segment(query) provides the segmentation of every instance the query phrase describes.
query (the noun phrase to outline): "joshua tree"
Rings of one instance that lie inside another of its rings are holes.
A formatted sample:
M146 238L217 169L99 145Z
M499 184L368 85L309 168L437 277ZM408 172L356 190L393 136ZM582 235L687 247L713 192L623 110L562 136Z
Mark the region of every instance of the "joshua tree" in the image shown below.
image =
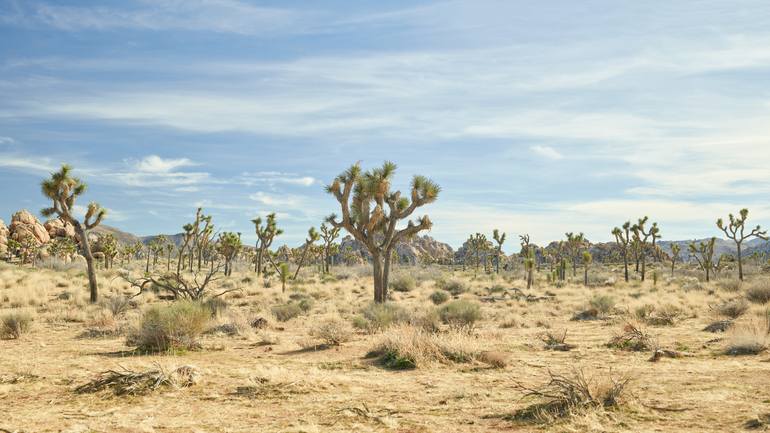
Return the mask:
M338 222L336 215L331 215L327 220L332 226L344 228L356 239L366 246L373 260L374 302L381 303L386 302L390 267L391 254L398 242L412 237L421 231L432 228L432 223L426 215L414 222L410 221L405 228L397 229L398 222L410 218L417 208L433 202L437 199L440 189L437 184L422 176L414 176L411 185L410 198L402 197L400 191L391 192L389 188L397 166L390 162L385 162L382 167L362 173L359 164L355 164L339 176L326 188L328 193L334 195L341 207L342 217Z
M173 243L172 242L168 242L165 247L166 251L167 259L167 272L170 272L171 260L172 255L174 248L175 248Z
M116 238L110 233L100 235L96 242L95 249L100 252L104 254L104 266L106 270L112 268L114 259L118 252L118 243Z
M67 237L59 237L54 239L51 243L49 247L49 252L55 257L61 260L64 259L69 258L77 252L77 246L71 238Z
M641 280L645 282L646 266L646 255L648 242L651 238L651 244L653 251L656 245L656 239L660 239L659 229L655 221L649 229L645 230L645 226L649 218L646 216L639 219L637 224L632 227L631 229L633 233L634 239L639 247L639 257L641 261Z
M322 260L323 273L329 273L331 262L331 254L334 241L338 238L340 231L340 227L330 227L324 223L320 225L321 233L321 238L323 239Z
M671 276L674 277L675 267L676 262L680 259L680 255L681 249L679 245L680 244L672 243L671 246Z
M701 241L697 246L694 241L689 244L689 250L691 254L696 260L701 268L705 271L706 277L706 282L710 281L710 273L714 265L714 250L716 239L714 236L706 242Z
M588 251L583 251L582 257L582 261L584 268L584 284L586 287L589 285L588 276L588 271L591 264L593 260L593 258L590 252Z
M488 242L486 236L480 233L475 233L477 234L469 236L468 244L468 248L470 251L466 252L466 256L469 252L476 258L474 260L475 264L474 276L477 272L482 260L482 253L486 258L486 251L488 246ZM485 269L486 267L486 260L485 262Z
M277 228L276 217L276 213L272 213L266 216L266 219L264 227L260 216L251 221L254 224L257 237L257 242L256 247L257 255L255 265L255 271L259 277L262 272L262 264L265 252L272 244L275 238L283 233L283 230Z
M224 272L225 276L230 276L232 273L232 263L242 248L241 235L240 233L224 232L219 235L216 245L217 252L225 259Z
M625 281L628 282L629 280L628 261L628 257L629 245L631 241L631 222L627 222L623 224L622 229L616 226L613 230L612 233L615 237L617 244L621 247L624 264L624 273Z
M99 225L106 215L106 210L94 202L89 204L83 222L78 221L73 214L76 199L86 191L87 186L77 178L71 177L71 167L64 164L58 172L52 173L51 178L42 182L42 194L52 200L52 207L41 210L42 216L49 217L56 215L64 221L72 224L79 238L81 247L87 266L91 303L96 303L98 299L98 287L93 257L88 238L88 231Z
M574 234L570 232L564 234L567 238L566 246L572 263L573 277L576 276L577 263L581 256L581 252L587 246L587 242L583 233Z
M520 255L525 258L529 256L530 238L531 237L527 234L523 235L520 235L520 242L521 248Z
M320 236L315 227L311 227L308 231L308 236L306 239L298 266L292 279L296 280L299 273L304 264L308 251L312 248L313 244L319 240Z
M527 289L531 288L533 281L533 273L535 265L535 258L534 251L530 249L527 257L524 261L524 266L526 271L527 279Z
M496 273L500 273L500 259L502 252L502 246L506 239L506 233L500 233L498 229L493 229L493 238L497 244L495 260L496 269Z
M717 220L717 227L724 232L727 237L735 242L737 249L737 257L739 274L739 278L742 282L744 278L742 263L742 244L744 241L755 237L764 240L768 240L767 231L762 231L759 224L747 234L745 232L745 225L748 215L748 209L743 208L739 213L737 219L733 214L729 214L729 224L726 226L721 218Z
M282 293L285 293L286 287L286 283L289 278L290 273L288 263L283 262L285 263L281 263L278 267L278 273L280 280L282 284Z

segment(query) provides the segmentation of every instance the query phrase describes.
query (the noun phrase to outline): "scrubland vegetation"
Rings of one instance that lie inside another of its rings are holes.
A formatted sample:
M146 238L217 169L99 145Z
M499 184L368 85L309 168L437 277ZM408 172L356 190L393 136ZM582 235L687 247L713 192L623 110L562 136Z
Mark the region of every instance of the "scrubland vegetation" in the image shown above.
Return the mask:
M282 232L275 214L253 220L258 243L245 248L238 233L216 232L213 219L199 209L193 222L185 225L179 244L159 237L143 245L122 245L96 240L92 259L81 262L52 257L47 267L36 266L20 243L0 267L0 396L4 410L0 431L82 432L191 431L337 432L640 431L695 432L769 428L770 374L770 278L764 260L714 257L714 242L690 243L691 257L680 257L678 247L665 252L660 247L661 229L645 217L613 230L612 252L593 251L583 234L566 233L566 239L541 248L522 235L517 254L504 255L506 235L495 230L490 243L482 233L473 234L455 257L423 257L409 264L393 257L396 246L433 224L427 216L399 225L418 208L437 199L440 188L426 178L415 177L407 200L389 189L393 165L366 172L354 166L328 186L342 213L328 218L319 231L311 229L300 248L271 247ZM56 197L51 213L59 214L86 190L71 191L66 170L44 185L46 197ZM718 224L740 247L747 211ZM335 241L345 229L364 246L356 256ZM106 217L96 203L79 232ZM751 234L764 238L759 226Z

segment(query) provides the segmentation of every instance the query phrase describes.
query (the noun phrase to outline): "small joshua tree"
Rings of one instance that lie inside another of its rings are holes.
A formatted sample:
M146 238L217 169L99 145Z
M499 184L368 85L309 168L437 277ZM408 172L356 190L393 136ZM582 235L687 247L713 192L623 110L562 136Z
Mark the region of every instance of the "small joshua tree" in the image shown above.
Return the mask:
M486 251L488 246L488 242L486 236L480 233L476 233L475 235L470 235L468 243L468 247L474 258L475 267L474 272L475 276L477 272L482 260L482 255L486 256ZM485 261L485 269L486 267L486 259Z
M225 232L220 234L216 244L216 250L224 259L224 272L225 276L230 276L232 273L232 267L233 261L241 250L242 246L241 237L241 233Z
M674 243L672 244L671 245L671 276L674 277L675 267L676 262L680 259L680 256L681 248L678 244Z
M113 267L114 258L118 253L118 244L117 240L114 235L107 233L108 234L103 234L98 237L95 247L96 250L104 254L104 265L105 269L109 269Z
M330 227L324 223L320 225L321 233L321 238L323 239L322 260L323 273L329 273L331 264L331 256L334 241L338 238L341 229L338 227Z
M626 282L629 282L628 257L629 247L631 240L631 222L627 222L623 224L622 229L618 227L615 227L612 232L616 239L616 243L620 246L624 263L624 277Z
M587 287L589 284L588 275L588 271L591 264L592 264L593 258L590 252L588 251L583 251L582 257L582 261L584 268L584 285Z
M535 257L534 250L530 249L527 257L524 261L524 265L526 273L527 279L527 289L530 289L533 283L534 278L533 274L535 266Z
M586 248L588 242L587 241L583 233L575 234L571 232L564 234L567 238L566 246L572 263L573 277L577 275L576 273L577 265L578 260L580 260L583 249Z
M63 165L59 171L51 174L51 178L42 182L41 187L43 195L52 200L52 207L43 209L40 213L46 217L56 216L73 225L80 241L80 246L86 261L90 293L90 302L95 304L98 300L98 286L93 257L88 238L88 231L99 225L106 215L106 210L94 202L89 204L83 222L78 221L73 214L77 198L86 191L87 186L77 178L71 176L71 166Z
M278 266L278 272L279 278L282 284L282 293L285 293L286 288L286 284L289 278L290 274L288 263L283 262L279 265Z
M496 273L500 273L500 258L502 254L502 247L506 239L506 233L500 233L498 229L493 229L493 238L497 244L495 260L496 269Z
M296 280L299 273L304 264L309 250L311 250L314 243L318 241L320 237L319 233L316 231L315 227L311 227L308 231L308 236L306 239L298 266L292 279Z
M262 272L262 267L263 259L265 256L265 251L269 249L273 242L276 236L282 235L283 231L277 227L276 218L276 213L272 213L266 216L265 226L262 225L262 219L260 216L251 221L254 224L257 237L256 249L257 253L255 265L255 271L259 277Z
M706 242L701 241L698 245L694 242L689 243L689 250L691 254L696 260L701 268L705 271L706 277L706 282L710 281L710 273L714 266L714 251L716 239L714 236Z
M717 220L717 227L724 232L727 237L735 242L737 249L737 257L739 274L739 278L742 282L744 278L742 263L742 243L746 240L753 238L768 240L767 231L762 231L759 224L747 234L745 232L745 225L749 211L744 208L739 212L739 216L735 217L733 214L729 214L729 224L726 226L721 218Z
M363 173L359 164L355 164L339 176L326 188L327 192L333 195L341 206L341 221L333 214L327 220L332 226L344 228L357 240L366 246L372 258L375 302L382 303L386 301L392 252L398 243L414 236L421 231L428 230L433 226L428 216L421 217L414 222L410 221L405 228L397 229L398 222L409 219L417 209L436 200L441 188L430 180L422 176L415 176L412 181L409 198L401 196L401 191L391 192L389 188L397 166L391 162L385 162L383 166Z
M641 261L641 280L645 282L646 268L646 258L647 246L651 238L651 247L654 251L656 244L656 239L660 239L660 233L656 222L655 221L649 229L645 230L645 226L649 219L647 216L646 216L638 220L638 223L631 228L634 238L637 243L639 250L639 258Z

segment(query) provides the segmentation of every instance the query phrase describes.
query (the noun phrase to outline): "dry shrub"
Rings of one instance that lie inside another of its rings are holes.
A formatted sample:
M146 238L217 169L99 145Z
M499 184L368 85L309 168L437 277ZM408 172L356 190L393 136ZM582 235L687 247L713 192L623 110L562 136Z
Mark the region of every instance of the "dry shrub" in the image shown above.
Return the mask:
M529 388L518 383L514 387L524 393L524 398L536 398L542 401L515 412L506 418L510 420L527 422L546 423L551 423L561 418L577 415L589 410L616 408L622 403L625 391L630 381L627 377L615 379L610 376L597 381L587 378L581 370L575 370L570 377L549 372L550 379L548 383L538 388Z
M450 296L446 291L440 290L436 290L430 295L430 299L433 304L436 305L440 305L448 301L450 297Z
M770 280L762 279L751 283L746 292L746 296L749 301L760 304L767 304L770 300Z
M762 323L753 322L734 327L727 336L724 351L725 354L733 356L746 355L755 355L764 352L768 347L768 327L767 323Z
M409 274L401 274L394 277L391 281L389 285L392 290L399 292L409 292L413 290L417 287L417 282L414 277Z
M87 393L94 393L109 389L116 395L145 395L162 387L183 388L191 386L198 382L200 374L196 367L190 366L182 366L172 370L167 370L157 364L155 369L142 372L137 372L126 369L119 371L110 370L102 373L95 379L76 388L75 392L80 394Z
M31 327L34 317L32 313L25 311L11 311L13 312L4 313L0 318L0 338L7 339L19 339L24 334L28 332Z
M716 282L717 286L723 290L729 292L738 292L742 287L742 283L740 280L732 279L721 279Z
M546 350L563 351L568 351L573 349L577 346L570 344L566 343L567 330L565 329L562 334L556 334L548 332L541 334L540 338L543 342Z
M612 337L610 341L607 343L607 347L628 351L643 351L650 350L656 346L653 341L651 336L642 330L638 325L629 322L624 325L621 332Z
M135 307L135 304L127 298L123 296L116 296L105 299L102 303L103 307L112 314L113 317L118 317L126 313L130 309Z
M353 322L354 327L361 329L369 333L374 333L382 331L391 326L397 324L408 323L411 318L410 314L402 307L398 305L390 303L381 304L375 303L371 303L361 311L361 316L357 316Z
M434 363L448 363L453 362L464 363L476 360L483 361L478 348L478 342L466 333L452 331L440 334L430 333L420 328L409 325L397 325L390 328L383 334L378 344L366 356L379 359L383 366L393 369L410 369L422 367Z
M666 304L652 309L644 319L646 323L652 326L673 326L677 318L681 316L682 312L680 308L671 304Z
M271 308L271 311L278 321L285 322L294 318L298 316L303 313L301 306L297 303L289 303L285 304L277 305Z
M468 291L469 289L468 285L464 281L457 279L438 279L435 283L437 288L444 290L448 292L454 296L457 296Z
M736 298L715 306L710 307L717 315L731 319L737 319L746 313L750 306L748 301L742 298Z
M590 307L597 310L600 314L605 316L609 314L613 309L615 305L615 301L614 298L608 295L595 295L589 302Z
M166 306L153 306L144 312L138 329L127 338L127 344L136 347L139 351L154 352L160 352L172 350L190 350L200 348L199 338L206 329L211 319L211 313L209 309L200 303L192 301L178 301Z
M337 318L329 318L321 321L318 325L314 325L310 332L311 336L321 340L325 345L332 346L338 346L343 343L350 341L352 337L352 331L347 323Z

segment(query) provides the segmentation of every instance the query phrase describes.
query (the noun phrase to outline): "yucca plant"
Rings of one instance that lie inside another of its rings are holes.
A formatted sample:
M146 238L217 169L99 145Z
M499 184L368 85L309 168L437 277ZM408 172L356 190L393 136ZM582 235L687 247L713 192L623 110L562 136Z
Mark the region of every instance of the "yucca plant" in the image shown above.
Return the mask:
M86 192L87 186L79 179L71 176L72 168L65 163L58 172L52 173L50 179L44 180L41 185L42 194L52 200L52 206L41 211L42 215L46 217L56 216L73 225L78 236L82 253L86 260L90 294L90 302L95 304L98 300L98 287L93 256L88 238L88 231L99 225L106 216L106 211L98 203L92 202L88 205L83 223L79 222L73 214L77 198Z

